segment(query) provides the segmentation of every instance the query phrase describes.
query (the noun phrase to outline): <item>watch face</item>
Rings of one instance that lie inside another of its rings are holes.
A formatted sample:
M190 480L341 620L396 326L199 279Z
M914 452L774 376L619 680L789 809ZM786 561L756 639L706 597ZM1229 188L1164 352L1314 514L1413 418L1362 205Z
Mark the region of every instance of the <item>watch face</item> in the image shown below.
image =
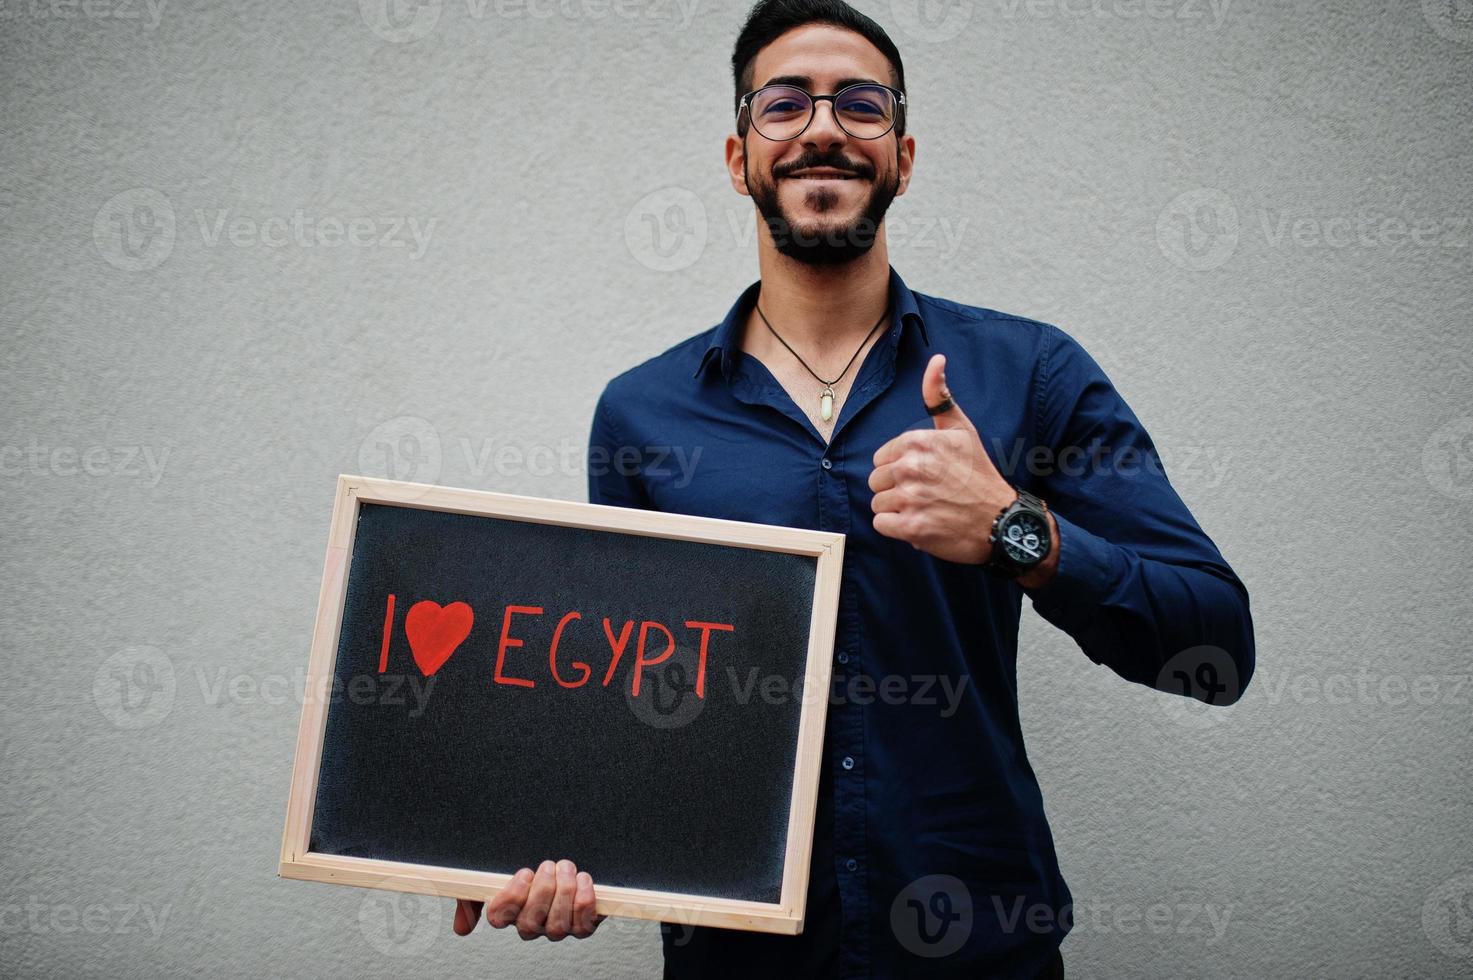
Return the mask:
M1049 545L1049 532L1046 517L1030 512L1021 512L1014 515L1005 522L1000 537L1000 545L1010 559L1018 563L1027 565L1039 562L1046 556Z

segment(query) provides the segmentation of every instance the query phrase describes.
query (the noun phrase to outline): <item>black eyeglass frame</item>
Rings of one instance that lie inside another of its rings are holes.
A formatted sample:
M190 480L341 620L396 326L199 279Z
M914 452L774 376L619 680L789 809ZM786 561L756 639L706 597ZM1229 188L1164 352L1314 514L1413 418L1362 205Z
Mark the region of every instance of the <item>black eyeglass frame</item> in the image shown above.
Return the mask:
M789 83L776 82L742 95L736 111L736 122L739 127L743 109L748 111L749 126L765 139L776 142L784 142L799 138L812 123L817 113L817 106L820 101L829 101L837 125L851 138L868 141L883 138L893 132L903 118L906 111L905 93L901 90L879 82L856 82L828 95L813 95L800 87ZM750 101L755 95L767 89L777 87L792 89L803 93L811 101L808 118L803 127L792 137L776 140L763 134L751 118ZM858 136L849 131L836 111L837 99L854 88L884 88L895 97L897 104L896 112L890 126L885 132L873 137Z

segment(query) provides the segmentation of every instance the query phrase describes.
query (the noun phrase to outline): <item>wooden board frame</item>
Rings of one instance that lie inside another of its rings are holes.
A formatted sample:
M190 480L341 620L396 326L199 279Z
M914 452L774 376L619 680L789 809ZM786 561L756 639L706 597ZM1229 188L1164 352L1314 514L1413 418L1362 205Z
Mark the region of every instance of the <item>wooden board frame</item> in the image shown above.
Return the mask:
M313 636L278 872L281 877L467 899L487 900L511 879L509 874L323 854L308 850L332 682L360 505L365 502L807 555L816 558L816 571L780 900L770 903L595 884L599 914L792 935L802 933L845 539L843 534L678 514L343 475L338 480Z

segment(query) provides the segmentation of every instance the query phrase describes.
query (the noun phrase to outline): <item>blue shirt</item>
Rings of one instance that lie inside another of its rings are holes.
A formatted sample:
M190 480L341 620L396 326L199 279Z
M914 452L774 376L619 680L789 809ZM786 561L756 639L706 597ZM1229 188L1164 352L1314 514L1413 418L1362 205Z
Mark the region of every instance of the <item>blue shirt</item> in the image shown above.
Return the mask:
M1169 483L1149 434L1094 360L1076 340L1054 325L912 292L890 268L891 323L860 364L828 444L765 366L739 349L740 330L761 283L747 287L721 323L612 378L597 401L588 456L590 502L844 533L846 542L805 930L795 937L663 924L667 976L1036 976L1071 925L1072 906L1020 730L1015 668L1021 603L1026 594L1041 617L1069 634L1087 656L1131 681L1171 689L1170 662L1196 647L1214 647L1234 683L1226 701L1240 694L1252 671L1256 651L1246 589ZM869 479L874 451L905 429L933 427L920 395L923 368L937 351L947 354L947 382L1003 477L1045 499L1060 529L1057 575L1040 590L992 578L980 566L950 563L873 530Z

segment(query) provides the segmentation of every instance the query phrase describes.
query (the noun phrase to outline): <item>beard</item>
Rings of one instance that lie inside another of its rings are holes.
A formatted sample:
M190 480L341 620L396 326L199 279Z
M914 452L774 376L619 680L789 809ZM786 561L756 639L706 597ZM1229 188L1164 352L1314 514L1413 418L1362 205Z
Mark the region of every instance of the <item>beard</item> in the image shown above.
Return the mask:
M854 173L854 179L868 179L871 185L869 196L859 215L853 221L835 226L823 226L823 217L840 207L840 196L828 188L816 188L805 191L808 205L820 215L819 222L807 228L794 222L782 207L776 180L753 179L744 160L744 172L751 195L779 253L809 266L826 267L849 263L868 253L875 243L881 222L898 192L899 183L898 166L887 175L876 175L868 164L806 156L784 170L785 174L809 168L828 166Z

